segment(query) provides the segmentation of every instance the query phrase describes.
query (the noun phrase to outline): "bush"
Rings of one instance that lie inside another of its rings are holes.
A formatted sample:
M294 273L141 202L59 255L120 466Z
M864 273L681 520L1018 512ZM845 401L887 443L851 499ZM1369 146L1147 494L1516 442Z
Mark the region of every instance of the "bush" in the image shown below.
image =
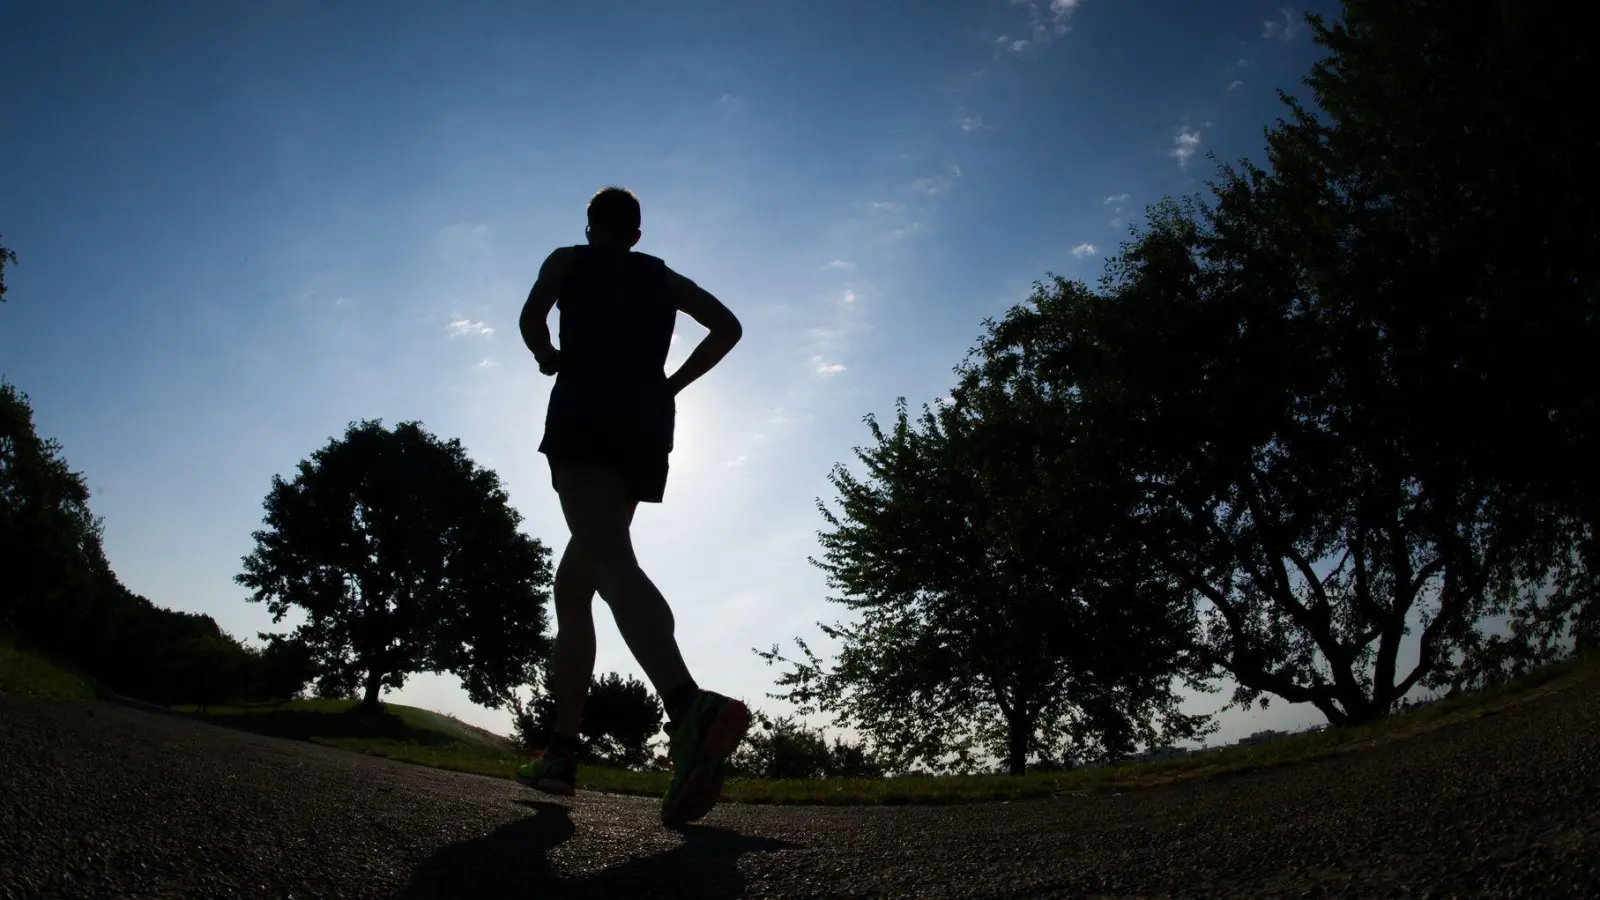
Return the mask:
M858 777L882 777L884 768L863 744L847 742L836 736L830 744L820 729L807 726L787 716L774 719L757 713L758 727L753 729L729 762L731 771L741 775L775 779L804 779Z

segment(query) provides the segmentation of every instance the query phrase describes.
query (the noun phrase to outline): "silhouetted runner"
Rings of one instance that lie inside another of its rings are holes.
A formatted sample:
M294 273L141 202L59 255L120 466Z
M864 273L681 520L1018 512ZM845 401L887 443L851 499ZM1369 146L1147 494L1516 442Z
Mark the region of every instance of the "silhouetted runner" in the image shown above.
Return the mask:
M673 775L663 800L662 823L671 826L703 817L720 798L724 763L750 726L750 711L742 702L698 687L685 665L674 636L674 617L665 599L636 562L629 530L638 502L662 502L673 439L676 394L711 369L741 339L742 325L720 301L655 257L631 250L640 238L641 209L635 194L608 186L588 202L587 245L558 248L544 261L520 316L520 333L545 374L555 374L540 451L546 455L571 537L556 571L554 591L558 626L550 678L556 710L555 736L541 758L519 767L518 781L547 792L570 796L574 792L580 727L596 654L592 602L596 591L609 604L621 635L661 697L668 717ZM672 376L664 372L677 312L683 311L710 332ZM560 350L553 346L547 320L552 307L560 308Z

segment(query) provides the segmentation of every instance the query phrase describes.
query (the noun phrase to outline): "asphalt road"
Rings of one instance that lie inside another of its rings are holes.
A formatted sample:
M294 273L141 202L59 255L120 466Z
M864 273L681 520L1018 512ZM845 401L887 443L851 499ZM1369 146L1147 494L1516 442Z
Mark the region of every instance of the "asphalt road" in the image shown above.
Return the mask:
M505 780L441 772L117 707L0 697L0 898L281 898L854 897L980 898L1327 897L1600 897L1600 681L1592 680L1476 721L1343 756L1273 771L1117 794L951 807L828 808L725 805L681 832L663 829L652 800L587 794L557 804Z

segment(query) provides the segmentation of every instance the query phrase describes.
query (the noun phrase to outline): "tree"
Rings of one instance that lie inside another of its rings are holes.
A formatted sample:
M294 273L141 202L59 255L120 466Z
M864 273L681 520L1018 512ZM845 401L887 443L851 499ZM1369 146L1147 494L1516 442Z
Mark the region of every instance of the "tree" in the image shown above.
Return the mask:
M1085 501L1070 456L1073 444L1061 406L1035 391L1038 382L1011 360L978 352L963 369L953 402L912 420L902 400L892 431L867 418L875 446L856 450L865 478L837 466L829 479L840 493L840 512L817 504L830 529L819 536L825 555L817 562L840 595L831 599L862 615L854 624L820 627L844 646L830 668L798 640L803 660L786 660L775 647L761 657L792 664L777 684L802 713L827 712L869 736L886 763L899 769L918 762L943 770L971 770L981 753L1003 758L1010 772L1022 774L1030 757L1054 755L1068 748L1075 754L1107 759L1130 752L1139 742L1197 734L1207 723L1178 711L1174 683L1189 671L1180 648L1189 627L1181 595L1157 585L1101 577L1099 523L1078 513Z
M1063 414L1063 434L1083 437L1072 459L1104 489L1080 491L1103 524L1104 546L1133 581L1169 582L1191 595L1201 614L1193 658L1235 678L1241 704L1274 695L1315 705L1336 724L1380 716L1412 688L1489 678L1557 652L1563 636L1582 642L1598 618L1593 560L1596 502L1584 461L1595 456L1594 404L1585 349L1595 345L1597 181L1581 173L1598 136L1590 120L1542 126L1540 98L1591 68L1577 10L1560 5L1359 0L1332 29L1311 17L1318 41L1334 52L1307 79L1321 109L1314 115L1288 99L1292 117L1267 134L1272 172L1247 164L1223 167L1209 202L1164 203L1112 264L1098 297L1058 279L991 332L986 358L1024 360ZM1414 637L1417 663L1400 667L1400 648Z
M334 439L300 463L293 482L275 476L265 502L265 529L254 532L255 545L236 580L253 591L250 601L267 603L276 623L296 607L307 617L292 636L311 651L319 670L319 689L337 690L359 685L364 707L376 707L382 689L402 686L408 674L423 671L450 672L461 678L473 702L493 708L505 705L516 687L530 682L547 651L545 606L551 581L548 548L517 530L520 520L494 472L474 465L458 440L441 441L410 421L387 430L376 420L351 424L342 439Z
M583 735L587 738L590 750L600 759L614 765L632 769L644 768L650 757L650 741L661 732L664 712L654 693L642 682L630 676L624 680L618 673L612 672L593 681L584 711Z
M262 633L257 636L265 643L258 658L261 670L259 691L261 699L271 702L285 702L299 698L316 679L317 669L313 650L302 642L277 634Z
M585 753L597 762L632 769L646 768L651 760L650 741L661 732L663 711L659 701L644 683L630 676L625 679L617 672L593 677L586 703L579 737L583 740ZM554 733L555 704L547 689L540 689L526 705L518 701L514 706L514 735L519 745L529 752L537 752L547 747Z
M34 428L32 408L26 395L8 382L0 381L0 574L0 628L14 629L56 652L70 654L83 636L78 623L94 623L89 610L111 577L101 548L102 522L89 510L89 492L83 476L70 468L56 439L41 439Z
M1470 483L1428 486L1384 426L1390 402L1384 359L1354 324L1308 294L1285 244L1271 240L1269 187L1260 172L1229 174L1212 205L1161 203L1149 225L1114 258L1099 299L1061 281L1012 312L993 333L990 355L1013 353L1032 359L1051 396L1072 398L1073 433L1092 435L1080 454L1081 467L1114 483L1101 528L1133 579L1149 580L1148 567L1190 595L1202 614L1190 650L1203 667L1225 671L1237 684L1234 701L1245 705L1269 694L1314 705L1334 723L1366 722L1436 672L1451 647L1465 646L1494 605L1487 575L1496 549L1474 513L1483 498ZM1396 671L1401 640L1413 626L1421 628L1419 660L1408 672Z
M775 779L862 778L881 777L885 770L865 744L847 741L837 735L830 744L821 729L807 726L790 716L771 717L758 713L757 718L761 728L752 730L729 762L731 771L745 776Z
M1600 183L1588 162L1600 137L1593 117L1550 117L1546 111L1569 84L1582 83L1597 62L1582 7L1544 0L1529 3L1349 0L1335 24L1311 17L1315 39L1331 52L1307 77L1318 115L1285 97L1291 115L1268 134L1276 240L1292 248L1321 304L1364 326L1370 344L1384 356L1393 443L1434 491L1480 491L1501 564L1514 572L1492 572L1497 602L1512 616L1512 633L1468 643L1463 674L1497 665L1490 657L1523 666L1547 658L1572 639L1583 645L1600 638L1595 523L1600 504L1589 470L1600 449L1590 356L1600 334L1595 302L1600 295Z
M0 244L0 302L5 302L6 287L4 277L6 264L16 265L18 260L16 254L12 251L8 249L2 244Z

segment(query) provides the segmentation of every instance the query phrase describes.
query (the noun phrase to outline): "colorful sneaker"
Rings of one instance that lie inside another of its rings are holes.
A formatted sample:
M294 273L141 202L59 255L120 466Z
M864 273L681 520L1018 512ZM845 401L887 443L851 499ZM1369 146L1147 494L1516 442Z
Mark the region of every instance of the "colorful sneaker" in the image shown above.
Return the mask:
M576 754L551 748L532 761L519 767L515 778L519 783L547 793L571 797L575 792L577 761Z
M708 691L700 691L682 720L673 731L669 753L673 766L673 777L663 798L662 823L669 827L696 820L707 814L720 798L726 758L732 754L750 726L751 714L746 705L740 701Z

